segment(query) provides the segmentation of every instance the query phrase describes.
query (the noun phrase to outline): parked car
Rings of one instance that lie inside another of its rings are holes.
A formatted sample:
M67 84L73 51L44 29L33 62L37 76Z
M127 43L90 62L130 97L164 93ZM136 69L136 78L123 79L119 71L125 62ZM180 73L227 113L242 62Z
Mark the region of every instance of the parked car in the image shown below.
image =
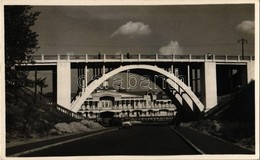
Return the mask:
M123 119L122 122L122 128L127 128L132 127L132 123L130 119Z

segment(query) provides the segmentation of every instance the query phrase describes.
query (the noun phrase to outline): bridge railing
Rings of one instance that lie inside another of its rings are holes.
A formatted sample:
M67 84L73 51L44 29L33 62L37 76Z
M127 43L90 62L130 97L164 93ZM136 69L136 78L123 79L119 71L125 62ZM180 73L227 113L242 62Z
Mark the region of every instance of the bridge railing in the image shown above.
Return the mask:
M123 55L123 59L138 59L140 57L137 55ZM121 57L121 56L120 55L120 57Z
M121 59L121 55L119 55L117 54L117 55L106 55L106 57L105 57L106 59L117 59L117 60L120 60ZM104 57L103 57L104 58Z
M140 55L140 59L156 59L156 55Z
M191 55L191 59L193 59L204 60L205 59L205 55Z
M51 55L47 55L41 54L43 55L33 55L34 60L37 61L43 61L41 62L48 61L71 60L72 61L143 61L161 61L159 60L166 61L173 61L177 60L186 61L244 61L251 61L255 59L254 56L245 56L243 57L239 55L206 55L208 54L202 55L191 55L193 54L185 55L167 55L155 54L151 55L143 54L120 54L122 55L114 54L116 55L110 54L98 54L94 55L90 54L65 54Z
M227 56L225 55L216 55L214 56L215 60L226 60L227 58Z
M32 97L36 96L36 101L44 105L46 105L50 107L52 107L57 110L59 110L59 111L76 119L84 119L86 118L82 116L77 113L73 112L70 110L56 103L49 99L38 94L36 94L32 91L30 89L26 88L22 87L24 88L21 88L22 91L28 95L30 95Z

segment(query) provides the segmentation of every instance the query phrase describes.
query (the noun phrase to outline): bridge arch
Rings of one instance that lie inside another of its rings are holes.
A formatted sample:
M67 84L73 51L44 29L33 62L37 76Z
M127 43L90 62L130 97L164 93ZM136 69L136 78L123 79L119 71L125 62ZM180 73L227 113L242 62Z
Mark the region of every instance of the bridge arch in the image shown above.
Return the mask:
M163 69L156 66L148 65L144 65L135 64L131 65L121 66L120 67L113 70L103 75L98 79L96 79L85 88L86 92L82 93L81 97L78 98L71 106L71 110L75 112L77 112L86 99L88 97L89 97L92 92L105 81L111 77L119 73L129 70L147 70L152 71L164 76L166 78L166 82L173 88L172 92L180 92L176 95L183 95L180 93L184 92L186 93L185 96L180 96L177 98L175 97L179 103L182 105L184 104L183 102L189 106L192 111L196 110L200 112L204 110L204 106L200 101L197 96L193 93L189 87L177 77L174 74L170 73ZM173 93L172 93L173 96L175 95ZM175 98L171 97L169 98Z

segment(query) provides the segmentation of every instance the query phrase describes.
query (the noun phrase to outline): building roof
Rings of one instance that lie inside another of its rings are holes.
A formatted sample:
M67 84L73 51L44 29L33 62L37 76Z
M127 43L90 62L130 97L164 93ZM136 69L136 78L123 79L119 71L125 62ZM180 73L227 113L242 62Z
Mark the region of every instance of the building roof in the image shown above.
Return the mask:
M101 97L107 96L118 97L131 97L142 98L143 96L130 93L118 92L116 90L112 90L108 89L106 90L97 90L97 92L91 94L92 97L96 97L94 96Z

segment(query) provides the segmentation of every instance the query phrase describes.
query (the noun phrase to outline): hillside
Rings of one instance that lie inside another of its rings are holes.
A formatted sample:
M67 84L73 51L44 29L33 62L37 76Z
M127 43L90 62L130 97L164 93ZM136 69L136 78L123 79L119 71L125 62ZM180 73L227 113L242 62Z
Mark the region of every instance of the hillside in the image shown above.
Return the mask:
M62 134L72 133L83 132L94 130L103 129L101 125L95 122L86 120L79 120L72 117L60 111L56 108L51 105L39 101L34 101L33 95L28 94L22 90L15 90L9 89L6 93L6 138L7 146L12 145L9 143L15 143L23 141L29 141L29 139L33 139L42 138L49 136L54 136Z
M186 125L192 128L203 132L223 139L239 145L245 147L249 149L254 150L255 138L255 85L253 81L235 93L221 97L217 106L210 110L205 114L205 118L198 121L193 122Z
M254 114L255 104L255 95L254 91L255 85L253 80L251 83L250 83L239 91L235 93L222 98L219 102L220 103L206 114L207 117L213 119L218 119L231 121L248 122L254 122L254 118L255 112Z

